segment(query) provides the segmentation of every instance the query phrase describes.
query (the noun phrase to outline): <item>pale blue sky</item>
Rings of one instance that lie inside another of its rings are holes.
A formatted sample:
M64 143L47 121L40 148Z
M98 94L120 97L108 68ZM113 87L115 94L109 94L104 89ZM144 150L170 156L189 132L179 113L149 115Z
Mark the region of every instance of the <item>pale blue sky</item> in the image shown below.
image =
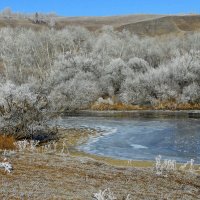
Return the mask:
M37 12L44 12L46 13L54 11L59 15L68 16L107 16L112 15L135 14L167 14L200 13L200 0L0 0L0 8L1 10L6 7L10 7L13 11L20 12L32 13Z

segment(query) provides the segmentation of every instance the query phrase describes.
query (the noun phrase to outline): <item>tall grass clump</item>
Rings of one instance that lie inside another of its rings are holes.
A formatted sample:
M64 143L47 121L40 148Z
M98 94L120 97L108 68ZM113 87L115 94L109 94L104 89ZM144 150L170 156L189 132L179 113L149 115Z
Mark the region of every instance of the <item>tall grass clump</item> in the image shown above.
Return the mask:
M15 138L12 136L5 136L7 135L0 134L0 150L14 150L16 149L15 142Z

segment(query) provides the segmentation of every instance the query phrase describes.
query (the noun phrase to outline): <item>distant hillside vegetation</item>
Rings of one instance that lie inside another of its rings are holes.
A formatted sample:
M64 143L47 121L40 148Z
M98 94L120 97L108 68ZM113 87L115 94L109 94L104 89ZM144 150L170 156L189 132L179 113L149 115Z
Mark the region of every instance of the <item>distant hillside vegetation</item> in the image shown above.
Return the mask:
M108 25L112 26L117 30L121 31L124 29L128 30L133 33L140 35L157 36L155 35L172 34L187 33L200 31L200 15L179 15L175 16L163 15L128 15L126 16L122 16L100 17L60 17L54 16L55 23L54 27L57 29L62 29L69 25L76 26L82 26L92 31L96 31L101 30L102 26ZM31 28L35 30L39 30L48 28L50 24L45 21L42 23L35 23L35 21L29 18L20 18L14 17L6 18L2 16L0 18L0 27L20 27ZM46 18L47 22L49 20Z

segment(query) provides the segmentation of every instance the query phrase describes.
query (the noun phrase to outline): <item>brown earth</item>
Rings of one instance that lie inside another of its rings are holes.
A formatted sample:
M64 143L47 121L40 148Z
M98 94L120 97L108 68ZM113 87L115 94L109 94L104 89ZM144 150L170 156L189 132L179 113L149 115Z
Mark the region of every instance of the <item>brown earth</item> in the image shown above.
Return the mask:
M148 35L152 36L159 35L170 34L187 33L191 32L200 31L200 15L187 15L183 16L166 16L149 20L147 20L139 22L126 24L116 28L120 30L126 29L137 34L142 35Z

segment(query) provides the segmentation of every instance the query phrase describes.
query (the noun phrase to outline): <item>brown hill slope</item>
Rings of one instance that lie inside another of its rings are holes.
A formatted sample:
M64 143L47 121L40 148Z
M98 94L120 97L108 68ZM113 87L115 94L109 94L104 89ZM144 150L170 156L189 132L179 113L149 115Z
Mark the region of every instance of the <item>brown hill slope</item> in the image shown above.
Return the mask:
M98 30L102 28L102 27L106 25L110 25L116 28L130 23L135 23L143 21L156 19L161 17L163 16L157 15L128 15L124 16L119 16L101 17L80 17L64 18L60 18L59 21L58 26L69 25L75 25L84 26L86 27L90 30Z
M15 28L17 27L30 28L36 30L40 30L48 27L47 24L36 24L32 21L27 19L18 19L10 18L12 19L4 18L0 18L0 28L9 27Z
M200 15L178 15L174 16L154 15L129 15L125 16L121 16L101 17L57 17L56 24L56 29L62 29L66 26L70 25L79 26L83 26L87 28L92 31L97 31L101 29L105 25L111 25L117 30L122 31L120 30L126 29L134 33L141 35L149 35L153 36L158 35L176 33L174 34L180 33L184 33L196 31L200 31ZM35 30L39 30L41 29L48 28L48 25L44 23L40 24L36 24L32 21L27 19L16 19L12 18L10 19L0 18L0 27L20 27L31 28Z
M126 29L137 34L146 35L152 35L150 36L158 35L174 33L200 31L200 15L189 15L185 16L167 16L149 20L133 23L126 24L116 28L120 30Z

